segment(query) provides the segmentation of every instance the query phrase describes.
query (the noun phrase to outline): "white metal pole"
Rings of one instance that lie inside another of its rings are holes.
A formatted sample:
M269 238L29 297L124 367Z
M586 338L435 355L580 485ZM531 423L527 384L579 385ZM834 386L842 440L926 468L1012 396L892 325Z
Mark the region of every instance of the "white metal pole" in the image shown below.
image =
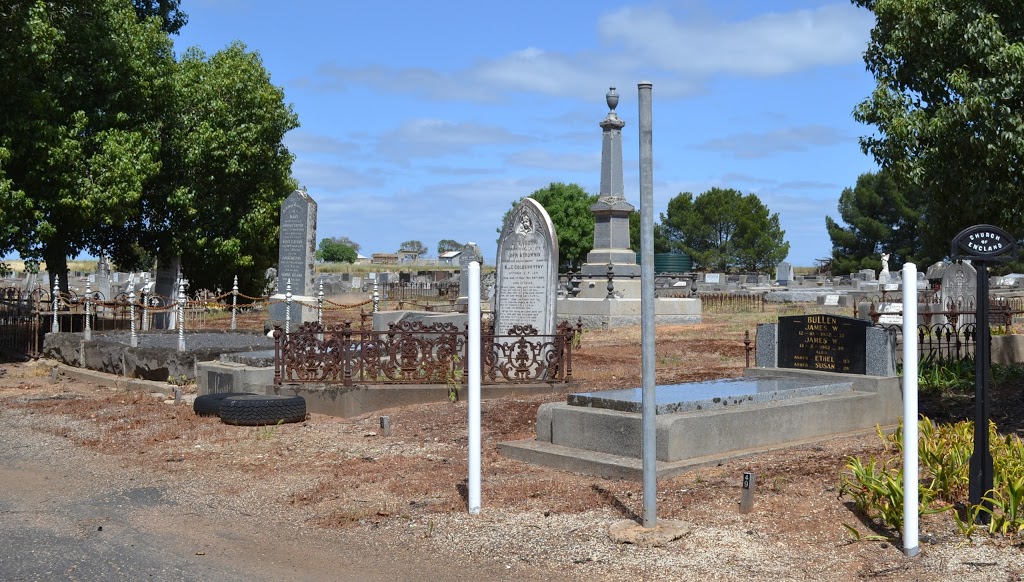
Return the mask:
M480 280L480 263L473 261L469 263L468 316L468 338L467 355L468 377L468 473L468 509L471 514L479 514L481 509L481 341Z
M918 357L917 334L918 307L917 296L917 275L916 266L912 263L906 263L903 268L903 376L902 380L903 394L903 453L904 475L904 525L903 530L904 552L907 557L915 557L919 551L919 529L918 486L919 482L918 419Z

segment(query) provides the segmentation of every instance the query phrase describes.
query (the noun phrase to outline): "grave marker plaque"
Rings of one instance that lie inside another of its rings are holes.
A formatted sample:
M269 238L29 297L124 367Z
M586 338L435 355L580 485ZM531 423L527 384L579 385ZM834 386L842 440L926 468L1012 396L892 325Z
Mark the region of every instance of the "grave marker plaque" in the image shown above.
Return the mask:
M780 316L778 320L778 367L817 370L841 373L866 374L866 336L869 323L858 319L832 315Z

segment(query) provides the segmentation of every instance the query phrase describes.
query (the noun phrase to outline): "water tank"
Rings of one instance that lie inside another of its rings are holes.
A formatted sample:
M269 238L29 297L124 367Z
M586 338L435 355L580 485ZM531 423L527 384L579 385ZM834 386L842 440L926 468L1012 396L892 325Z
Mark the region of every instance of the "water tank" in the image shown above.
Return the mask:
M691 257L685 253L654 253L654 271L657 273L683 273L692 271L693 262ZM641 259L639 251L636 255L637 264L641 264Z

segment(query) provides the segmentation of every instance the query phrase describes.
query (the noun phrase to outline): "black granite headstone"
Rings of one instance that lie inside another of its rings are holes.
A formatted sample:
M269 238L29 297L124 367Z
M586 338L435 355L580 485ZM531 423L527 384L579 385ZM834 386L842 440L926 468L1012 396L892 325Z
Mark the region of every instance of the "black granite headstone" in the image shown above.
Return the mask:
M866 374L866 331L869 323L862 320L839 316L819 314L813 315L778 317L778 368L794 368L844 373Z

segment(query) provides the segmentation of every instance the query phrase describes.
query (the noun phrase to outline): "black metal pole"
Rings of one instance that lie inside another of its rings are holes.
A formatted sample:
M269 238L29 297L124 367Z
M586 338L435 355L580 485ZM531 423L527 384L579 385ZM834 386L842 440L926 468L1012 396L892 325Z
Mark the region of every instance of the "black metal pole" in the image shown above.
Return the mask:
M977 271L976 336L975 351L975 404L974 451L970 459L969 473L969 502L973 505L981 505L983 498L993 487L993 461L990 450L989 439L989 414L990 408L989 397L990 369L989 288L987 263L979 261ZM978 522L989 523L990 512L982 511L978 515ZM984 505L991 510L991 503L986 501Z

